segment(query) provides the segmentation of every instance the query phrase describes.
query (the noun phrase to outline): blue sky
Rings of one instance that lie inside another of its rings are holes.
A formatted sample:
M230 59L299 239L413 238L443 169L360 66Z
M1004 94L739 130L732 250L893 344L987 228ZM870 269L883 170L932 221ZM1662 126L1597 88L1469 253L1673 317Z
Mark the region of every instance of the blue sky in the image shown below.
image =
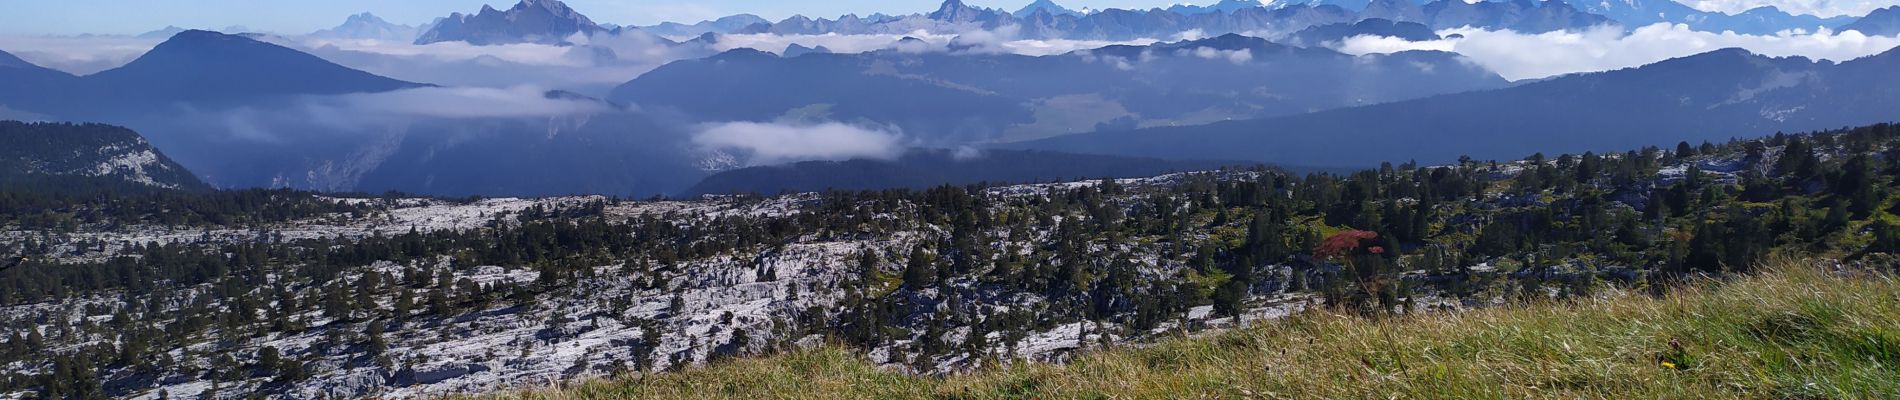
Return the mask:
M191 28L221 28L238 24L257 30L279 33L304 33L340 24L348 15L368 11L396 23L417 24L458 11L471 13L486 4L505 9L516 0L0 0L0 34L24 35L97 33L102 34L134 34L174 25ZM934 10L942 0L565 0L571 6L599 22L643 25L666 21L690 22L738 13L754 13L774 20L796 14L833 17L847 13L869 14L873 13L904 14ZM1068 7L1125 8L1165 6L1182 0L1057 0ZM1031 0L966 0L967 4L1015 10Z
M134 34L174 25L190 28L219 28L240 25L259 31L296 34L334 26L350 15L368 10L396 23L415 24L425 22L455 11L473 12L485 3L504 9L516 0L0 0L0 35ZM664 21L690 22L738 13L754 13L774 20L796 14L818 17L833 17L847 13L869 13L905 14L933 10L942 0L566 0L570 5L600 22L643 25ZM1761 5L1777 5L1784 9L1805 12L1862 13L1881 4L1900 4L1900 0L1683 0L1701 9L1734 12ZM1206 4L1217 0L1057 0L1061 4L1074 8L1150 8L1181 2ZM969 4L1015 10L1032 0L965 0Z

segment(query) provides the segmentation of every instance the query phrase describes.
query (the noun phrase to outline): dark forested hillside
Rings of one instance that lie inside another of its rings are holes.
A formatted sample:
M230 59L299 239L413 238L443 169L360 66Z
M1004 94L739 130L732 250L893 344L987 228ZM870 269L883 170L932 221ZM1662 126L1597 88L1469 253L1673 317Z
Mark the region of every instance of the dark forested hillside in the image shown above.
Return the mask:
M785 165L752 167L722 172L706 178L687 191L684 195L743 193L766 194L836 190L872 190L896 188L925 189L933 186L1046 182L1092 178L1124 178L1152 176L1173 172L1213 170L1223 166L1240 164L1208 161L1176 161L1142 158L1068 154L1051 152L998 150L981 152L967 150L971 153L960 157L955 150L914 150L895 160L810 161Z
M10 192L31 191L72 191L90 189L103 189L133 191L157 188L195 190L210 189L183 167L156 150L137 133L121 127L95 124L28 123L14 121L0 121L0 185Z
M1086 349L1232 326L1319 306L1366 314L1425 312L1588 296L1611 287L1661 293L1694 277L1741 272L1775 256L1814 256L1888 267L1900 246L1894 178L1900 174L1900 126L1878 125L1811 134L1568 155L1534 154L1517 161L1462 160L1442 166L1394 165L1347 174L1296 174L1261 168L1131 179L991 187L957 186L686 201L626 201L597 197L534 199L336 199L286 192L184 194L155 202L237 201L263 217L192 224L105 212L45 229L15 215L0 221L0 254L13 260L0 274L0 343L0 393L48 398L155 395L231 397L241 393L281 397L404 396L483 390L579 377L657 372L738 356L832 342L858 349L873 363L919 372L960 371L1017 360L1063 361Z

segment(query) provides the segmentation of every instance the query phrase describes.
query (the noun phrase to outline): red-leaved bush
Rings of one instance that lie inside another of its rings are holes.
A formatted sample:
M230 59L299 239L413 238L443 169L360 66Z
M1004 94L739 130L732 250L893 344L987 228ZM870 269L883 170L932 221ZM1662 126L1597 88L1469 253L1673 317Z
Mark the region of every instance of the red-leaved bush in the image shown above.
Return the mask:
M1367 241L1377 239L1379 235L1375 232L1360 230L1350 230L1335 234L1324 239L1313 251L1313 255L1316 259L1327 260L1350 256ZM1382 247L1374 246L1366 250L1373 254L1382 254L1384 250Z

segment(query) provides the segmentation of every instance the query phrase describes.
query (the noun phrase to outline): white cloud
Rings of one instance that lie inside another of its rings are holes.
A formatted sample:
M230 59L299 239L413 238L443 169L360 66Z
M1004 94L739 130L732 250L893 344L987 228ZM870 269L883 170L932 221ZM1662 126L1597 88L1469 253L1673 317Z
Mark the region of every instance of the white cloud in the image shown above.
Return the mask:
M1197 47L1192 50L1191 55L1208 60L1223 59L1235 64L1244 64L1252 59L1252 54L1251 50L1242 49L1236 50L1221 50L1209 47ZM1184 49L1179 51L1187 55L1188 50Z
M1793 14L1810 14L1825 17L1845 15L1862 16L1875 9L1900 4L1890 0L1691 0L1683 3L1699 10L1737 14L1748 10L1765 6L1773 6L1783 11Z
M868 158L889 160L900 156L905 147L902 141L902 135L881 130L832 122L812 124L729 122L705 125L693 135L692 142L704 150L713 151L735 151L748 157L748 165L768 165L799 161Z
M983 157L983 152L978 148L966 145L961 146L957 146L951 150L953 159L961 161L973 160Z
M1020 27L1011 25L992 30L980 30L962 33L954 37L951 43L960 48L968 48L964 52L980 54L1012 54L1032 56L1042 56L1063 54L1115 45L1147 45L1159 41L1154 39L1141 39L1121 41L1051 39L1020 39Z
M908 35L881 34L877 35L846 35L834 34L812 35L738 34L721 36L714 48L721 51L744 48L770 52L780 52L793 43L814 48L821 46L838 53L860 53L892 48L900 40L905 37L912 37L932 43L949 43L955 35L937 35L919 32Z
M604 103L584 99L550 98L539 88L523 86L505 89L483 88L418 88L387 92L303 97L286 106L246 106L224 109L183 108L176 111L172 122L204 129L210 132L225 132L230 138L266 142L282 142L306 135L374 134L422 124L432 124L462 120L528 120L580 116L619 111Z
M1002 46L1011 53L1024 55L1037 56L1065 54L1077 51L1093 49L1115 45L1130 45L1145 46L1159 42L1155 39L1139 39L1127 41L1098 41L1057 39L1059 40L1017 40L1003 43Z
M1127 71L1132 71L1136 67L1127 58L1116 56L1101 56L1096 54L1092 51L1081 51L1076 54L1085 62L1091 63L1100 62L1106 63L1120 70ZM1145 63L1147 57L1152 56L1148 51L1144 50L1142 54Z
M397 79L453 86L507 88L525 85L556 88L602 96L610 89L668 62L708 55L710 50L691 46L676 47L654 35L637 33L620 35L602 34L590 36L576 35L568 39L574 46L519 44L476 46L461 42L445 42L422 45L388 41L274 37L267 40L311 53L342 65Z
M33 37L6 36L0 38L0 49L40 66L59 70L78 75L87 75L122 66L139 57L160 43L162 39L147 39L119 36Z
M432 118L455 119L552 117L578 115L612 111L605 103L582 99L550 98L545 90L535 87L523 86L509 89L483 88L420 88L377 93L316 97L310 99L309 107L331 109L341 115L378 116L402 118Z
M1512 80L1541 78L1570 73L1603 71L1632 67L1724 48L1738 47L1769 56L1796 56L1841 61L1872 55L1900 46L1900 37L1867 36L1857 32L1784 32L1774 35L1752 35L1692 31L1687 26L1661 23L1635 29L1627 34L1613 27L1600 27L1582 31L1559 31L1537 34L1525 34L1512 31L1462 28L1439 31L1441 36L1462 35L1458 38L1415 42L1389 37L1360 36L1346 39L1337 48L1349 54L1385 53L1410 50L1456 51L1476 63Z

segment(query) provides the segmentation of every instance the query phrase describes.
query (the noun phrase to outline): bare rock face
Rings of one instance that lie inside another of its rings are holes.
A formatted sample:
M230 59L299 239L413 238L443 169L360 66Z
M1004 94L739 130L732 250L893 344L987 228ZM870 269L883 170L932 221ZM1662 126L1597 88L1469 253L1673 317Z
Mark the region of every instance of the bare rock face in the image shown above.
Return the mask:
M523 43L565 44L567 38L575 34L592 34L612 31L597 24L559 0L524 0L506 11L497 10L487 6L474 15L457 13L440 20L429 30L416 38L415 44L461 41L476 45Z

